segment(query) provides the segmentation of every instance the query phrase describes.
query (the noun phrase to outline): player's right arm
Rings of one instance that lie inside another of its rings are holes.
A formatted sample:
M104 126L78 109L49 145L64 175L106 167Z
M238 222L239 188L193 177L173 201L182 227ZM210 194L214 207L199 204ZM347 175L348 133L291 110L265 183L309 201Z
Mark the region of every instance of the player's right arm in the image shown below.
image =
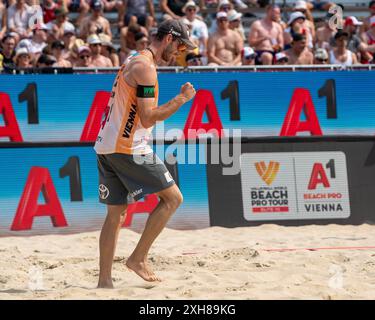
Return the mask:
M137 104L142 125L146 128L152 127L158 121L162 121L168 118L178 110L183 104L192 99L195 95L195 88L188 82L183 85L179 94L166 103L158 107L155 106L155 97L143 94L145 87L148 93L155 87L157 80L157 75L155 67L142 60L139 60L132 65L132 69L131 71L132 77L137 87Z

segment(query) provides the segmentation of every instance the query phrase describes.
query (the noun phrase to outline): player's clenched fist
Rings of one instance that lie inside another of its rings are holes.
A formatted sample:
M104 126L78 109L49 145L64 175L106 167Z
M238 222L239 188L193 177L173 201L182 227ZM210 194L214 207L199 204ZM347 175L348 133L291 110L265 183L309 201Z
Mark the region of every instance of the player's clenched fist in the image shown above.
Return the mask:
M193 86L190 82L188 82L181 86L181 90L180 92L182 96L187 99L188 102L190 100L195 96L196 92Z

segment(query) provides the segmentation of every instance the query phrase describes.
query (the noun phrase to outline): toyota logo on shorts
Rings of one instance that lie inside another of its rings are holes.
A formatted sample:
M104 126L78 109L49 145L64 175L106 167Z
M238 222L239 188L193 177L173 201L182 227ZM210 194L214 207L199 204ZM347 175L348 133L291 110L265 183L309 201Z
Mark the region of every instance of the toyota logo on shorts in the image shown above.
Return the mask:
M100 184L99 187L99 194L100 198L104 200L108 198L109 194L109 190L108 189L104 184Z

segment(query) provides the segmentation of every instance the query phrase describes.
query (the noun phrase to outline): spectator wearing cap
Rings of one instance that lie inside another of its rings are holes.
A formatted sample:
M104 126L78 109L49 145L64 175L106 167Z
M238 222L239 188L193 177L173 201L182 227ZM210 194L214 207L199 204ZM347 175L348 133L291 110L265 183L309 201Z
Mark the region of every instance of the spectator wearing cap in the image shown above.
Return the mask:
M364 24L358 20L355 16L350 16L345 19L344 26L344 31L348 33L349 37L348 38L348 44L347 49L353 52L357 55L357 59L363 63L367 63L372 60L372 54L368 51L368 47L361 39L358 34L359 28Z
M63 41L61 40L56 40L51 44L51 48L52 54L56 59L56 64L55 62L53 66L56 67L64 68L68 68L72 67L72 66L71 62L64 58L64 53L65 45Z
M80 46L77 51L78 51L78 58L75 63L74 66L77 67L81 67L85 68L94 67L91 62L91 51L89 47L85 46Z
M335 43L335 47L329 52L329 56L330 64L336 64L344 66L350 66L354 64L357 64L357 58L355 54L349 50L347 48L349 38L349 34L346 32L342 30L338 30L336 34L334 36Z
M327 50L326 50L322 48L317 48L314 54L314 64L317 65L324 65L329 63L329 58Z
M76 32L75 27L69 24L64 26L64 33L62 39L65 45L65 47L67 50L71 50L77 38L76 36Z
M120 63L118 53L117 55L116 49L112 42L111 41L110 37L108 35L101 33L103 34L99 34L99 37L102 43L102 47L101 54L106 57L110 59L112 63L113 67L119 67Z
M51 30L51 39L52 41L56 40L60 40L62 39L64 34L64 30L69 26L70 28L74 28L74 25L67 20L68 15L68 11L63 7L60 7L55 10L55 20L51 21L47 23L47 27Z
M289 27L284 30L284 43L285 49L291 48L290 47L291 43L293 39L293 35L298 34L302 34L306 35L307 43L308 48L311 49L313 48L313 37L312 37L310 29L306 27L305 22L306 22L306 18L304 14L303 13L299 11L294 11L296 12L292 12L288 21L288 26Z
M314 19L310 10L307 5L307 2L303 0L297 0L294 5L293 9L293 12L300 12L304 14L306 18L304 25L305 28L309 29L310 32L314 42L315 42L316 33L315 28Z
M21 39L26 38L30 35L31 30L29 26L29 20L31 17L30 8L25 2L25 0L17 0L15 4L11 5L7 10L7 27L9 32L14 32L18 35L17 42Z
M208 43L208 63L211 65L232 66L241 65L241 51L243 47L243 42L239 34L233 30L229 29L229 23L226 12L218 12L216 22L217 20L218 29L215 33L210 36Z
M182 7L182 11L185 15L182 21L187 25L191 26L190 34L193 38L198 40L199 53L207 57L208 29L206 23L199 18L198 18L197 14L200 10L198 6L196 5L194 1L190 0Z
M188 0L160 0L160 6L161 10L164 14L164 16L163 16L165 20L170 19L175 19L177 20L184 16L182 9Z
M275 54L279 51L284 47L284 41L283 30L281 26L278 22L280 17L280 8L275 5L270 5L266 7L266 14L264 18L260 20L255 21L251 26L249 33L248 41L250 45L256 50L257 56L256 64L271 65L273 61Z
M232 9L227 13L228 17L229 24L229 28L234 31L238 33L243 41L247 40L246 39L244 31L242 24L241 17L242 19L242 13L238 12L234 9Z
M361 35L370 29L371 25L370 19L375 16L375 0L371 0L368 5L369 15L363 20L363 24L360 29L360 33Z
M41 24L36 26L33 30L33 35L31 39L24 39L22 40L18 43L17 48L24 47L26 47L33 58L36 61L39 57L43 50L47 45L48 30L47 26L43 23Z
M38 68L46 68L51 67L56 63L56 59L54 56L45 54L41 54L37 61L36 66Z
M101 0L91 0L90 9L91 7L91 15L87 16L82 20L82 24L80 30L80 35L79 37L85 40L90 34L98 34L102 33L106 34L112 38L112 34L109 21L102 15L103 9L103 4Z
M186 64L188 66L202 66L203 64L202 60L202 56L201 54L197 54L193 52L191 52L187 54L185 58Z
M217 6L217 11L216 13L220 12L224 12L228 14L229 11L233 9L233 7L232 3L228 0L220 0ZM212 34L216 32L218 27L217 23L217 19L212 22L210 29L209 27L209 34ZM213 18L214 19L216 18L216 15L214 15Z
M6 14L7 10L2 0L0 0L0 40L3 38L6 32L7 26L7 18Z
M283 52L278 52L275 56L275 64L278 65L286 65L288 64L288 60L289 60L287 55Z
M308 65L313 64L313 55L309 49L307 47L307 42L306 35L302 34L295 34L292 41L291 48L285 51L285 54L288 58L288 64L291 65Z
M16 52L15 53L16 42L16 38L11 35L7 35L3 37L1 41L0 58L2 60L2 64L4 69L8 69L10 70L15 68L14 59Z
M28 48L21 48L16 51L16 56L15 54L14 60L16 68L20 69L31 68L32 66L31 60L31 56L27 49Z
M323 26L319 27L316 31L316 42L315 46L319 48L323 48L329 51L334 44L334 40L333 38L337 30L335 26L335 25L329 23L330 19L333 17L333 14L327 12L324 22Z
M155 23L155 11L154 4L153 0L123 0L123 5L119 14L122 17L123 21L120 27L129 25L134 24L138 24L145 27L148 31ZM150 13L146 12L148 7L149 12Z
M244 65L254 65L255 63L256 54L252 47L244 47L241 52L241 64Z
M95 67L113 67L112 61L108 58L101 54L102 47L102 43L98 35L96 34L92 34L87 38L87 42L91 51L91 64Z
M120 56L120 62L125 60L126 58L132 50L136 50L136 48L135 35L140 32L144 33L147 37L148 36L148 32L146 28L137 24L132 24L131 26L125 27L121 29L120 40L121 47Z
M368 62L372 61L373 63L375 56L375 14L370 20L370 27L366 32L362 34L362 39L363 39L366 46L366 50L371 53L372 57L373 58L369 61Z

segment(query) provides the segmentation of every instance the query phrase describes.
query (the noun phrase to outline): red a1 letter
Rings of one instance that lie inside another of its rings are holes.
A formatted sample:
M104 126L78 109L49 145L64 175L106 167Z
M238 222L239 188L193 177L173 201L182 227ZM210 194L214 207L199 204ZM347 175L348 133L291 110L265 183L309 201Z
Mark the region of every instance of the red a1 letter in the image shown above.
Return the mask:
M302 132L307 131L314 135L318 136L322 135L322 132L312 99L310 93L307 89L297 88L294 92L291 100L290 105L281 130L280 136L295 136L297 132ZM306 121L300 121L301 111L304 111L306 117Z
M215 136L221 137L224 135L223 128L212 93L208 90L198 90L195 97L189 114L184 128L184 133L185 139L196 139L200 133L213 133L217 135ZM208 123L202 123L204 112L207 112Z
M89 115L87 119L81 135L80 141L95 142L100 129L102 117L104 111L108 105L110 97L110 92L102 91L97 91L90 110Z
M5 126L0 127L0 137L9 137L10 141L15 142L21 142L23 141L16 117L13 109L9 95L5 93L0 92L0 115L2 115L4 120Z
M34 217L41 216L48 216L50 217L54 227L64 227L68 225L65 218L58 196L48 169L40 167L32 167L29 174L21 199L19 203L15 217L10 230L16 231L25 230L30 230L32 227ZM45 200L45 204L38 204L38 197L41 190Z
M313 168L308 187L309 190L313 190L316 189L317 184L323 184L324 187L329 188L330 186L327 176L322 164L320 163L315 163Z
M155 194L151 194L146 196L144 201L139 201L135 203L131 204L128 205L127 210L126 217L124 222L123 227L128 227L131 225L132 219L134 214L139 213L150 213L154 210L158 203L158 198Z

